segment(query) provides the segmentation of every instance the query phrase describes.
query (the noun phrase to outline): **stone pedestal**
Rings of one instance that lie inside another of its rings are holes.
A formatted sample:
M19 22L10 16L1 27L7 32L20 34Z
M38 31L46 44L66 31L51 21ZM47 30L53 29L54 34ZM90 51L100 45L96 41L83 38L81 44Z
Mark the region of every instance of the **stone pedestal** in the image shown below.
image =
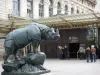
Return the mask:
M3 71L1 74L2 75L41 75L41 73L36 73L38 74L34 73L28 73L30 74L26 73L28 74L24 73L18 73L6 72Z
M46 57L46 55L42 52L38 52L40 53L30 53L26 55L27 56L21 59L22 60L17 60L12 63L8 63L2 64L2 67L4 70L1 75L41 75L47 73L51 72L50 71L50 70L45 69L43 66L44 61Z
M3 75L45 75L46 73L46 72L34 73L17 73L7 72L4 71L0 74ZM47 74L49 72L48 70Z

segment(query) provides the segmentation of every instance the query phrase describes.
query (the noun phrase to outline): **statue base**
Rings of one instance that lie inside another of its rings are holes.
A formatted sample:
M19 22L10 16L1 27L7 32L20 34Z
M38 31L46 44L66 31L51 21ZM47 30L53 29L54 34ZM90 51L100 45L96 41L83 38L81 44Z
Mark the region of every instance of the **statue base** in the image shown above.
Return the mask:
M50 72L50 70L46 71L42 72L44 71L40 72L34 73L19 73L7 72L4 71L0 74L3 75L40 75L45 74Z
M51 72L50 71L50 70L44 68L43 66L39 65L34 66L26 64L24 66L19 69L15 68L17 69L10 71L12 70L8 70L8 69L13 69L11 66L9 67L5 65L2 65L6 68L5 72L4 70L1 75L41 75L47 73ZM10 68L10 67L11 67L12 68Z
M20 60L16 60L10 63L6 63L2 64L2 67L4 70L1 75L41 75L47 73L51 72L50 71L50 70L45 69L43 66L44 61L46 57L44 53L40 52L35 54L33 53L26 54L28 55Z

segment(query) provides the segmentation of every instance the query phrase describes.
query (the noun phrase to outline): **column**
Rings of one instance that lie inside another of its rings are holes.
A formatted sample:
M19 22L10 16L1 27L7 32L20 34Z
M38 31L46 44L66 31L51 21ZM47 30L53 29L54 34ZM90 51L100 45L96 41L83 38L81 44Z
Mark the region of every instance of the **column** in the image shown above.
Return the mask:
M64 14L65 13L65 9L64 11L65 8L64 5L64 1L61 1L61 14Z
M33 18L35 19L39 18L39 1L33 0Z
M74 6L74 14L77 14L77 7L75 3Z
M71 4L72 3L68 2L68 15L71 15Z
M53 15L57 15L57 4L55 5L53 5Z
M49 17L49 3L45 2L44 5L44 15L45 19L47 17Z
M82 8L79 8L80 14L82 14Z
M20 16L23 17L27 17L27 0L20 0Z

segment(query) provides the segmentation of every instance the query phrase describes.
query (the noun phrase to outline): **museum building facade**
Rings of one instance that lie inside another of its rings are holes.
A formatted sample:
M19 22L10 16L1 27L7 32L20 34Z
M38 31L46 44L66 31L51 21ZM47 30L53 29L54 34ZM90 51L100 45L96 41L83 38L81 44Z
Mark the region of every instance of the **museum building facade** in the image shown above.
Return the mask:
M0 11L1 9L0 13L3 13L1 14L0 15L1 15L1 19L9 19L9 16L13 16L22 18L33 19L38 19L42 18L55 17L59 15L66 15L66 16L82 14L89 14L94 13L91 11L93 11L96 5L96 0L8 0L10 1L6 0L1 0L0 3L1 4ZM72 29L64 28L60 28L58 27L60 32L61 38L59 40L55 41L49 41L45 42L45 41L40 45L41 51L45 52L48 58L57 58L59 53L58 51L58 47L59 45L63 46L67 45L68 47L68 48L72 54L72 56L76 57L76 53L79 48L79 46L85 46L85 47L89 45L87 40L92 40L90 39L92 38L88 39L88 35L90 31L91 33L91 29L90 28L88 32L88 28L70 28ZM95 37L93 35L94 39L96 36L97 39L96 35ZM4 36L6 35L4 34L3 34ZM2 41L2 38L1 39Z

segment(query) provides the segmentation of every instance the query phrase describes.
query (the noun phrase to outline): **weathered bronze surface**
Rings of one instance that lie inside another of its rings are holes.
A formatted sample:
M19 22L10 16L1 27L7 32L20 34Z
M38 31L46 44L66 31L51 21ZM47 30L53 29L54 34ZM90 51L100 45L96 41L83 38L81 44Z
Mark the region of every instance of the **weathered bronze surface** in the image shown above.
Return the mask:
M46 58L46 55L42 52L38 52L38 47L43 40L58 40L60 36L59 33L58 29L55 29L42 24L34 23L32 23L27 26L27 27L16 29L10 32L7 36L4 43L5 50L4 59L4 64L2 66L4 70L4 72L2 72L2 75L37 75L50 72L50 70L48 70L43 67L43 64ZM32 54L32 52L28 54L25 56L23 56L19 59L16 54L18 50L23 48L29 44L30 43L32 43L34 50L33 48L34 52ZM8 61L8 58L10 55L14 55L15 59L16 60Z

